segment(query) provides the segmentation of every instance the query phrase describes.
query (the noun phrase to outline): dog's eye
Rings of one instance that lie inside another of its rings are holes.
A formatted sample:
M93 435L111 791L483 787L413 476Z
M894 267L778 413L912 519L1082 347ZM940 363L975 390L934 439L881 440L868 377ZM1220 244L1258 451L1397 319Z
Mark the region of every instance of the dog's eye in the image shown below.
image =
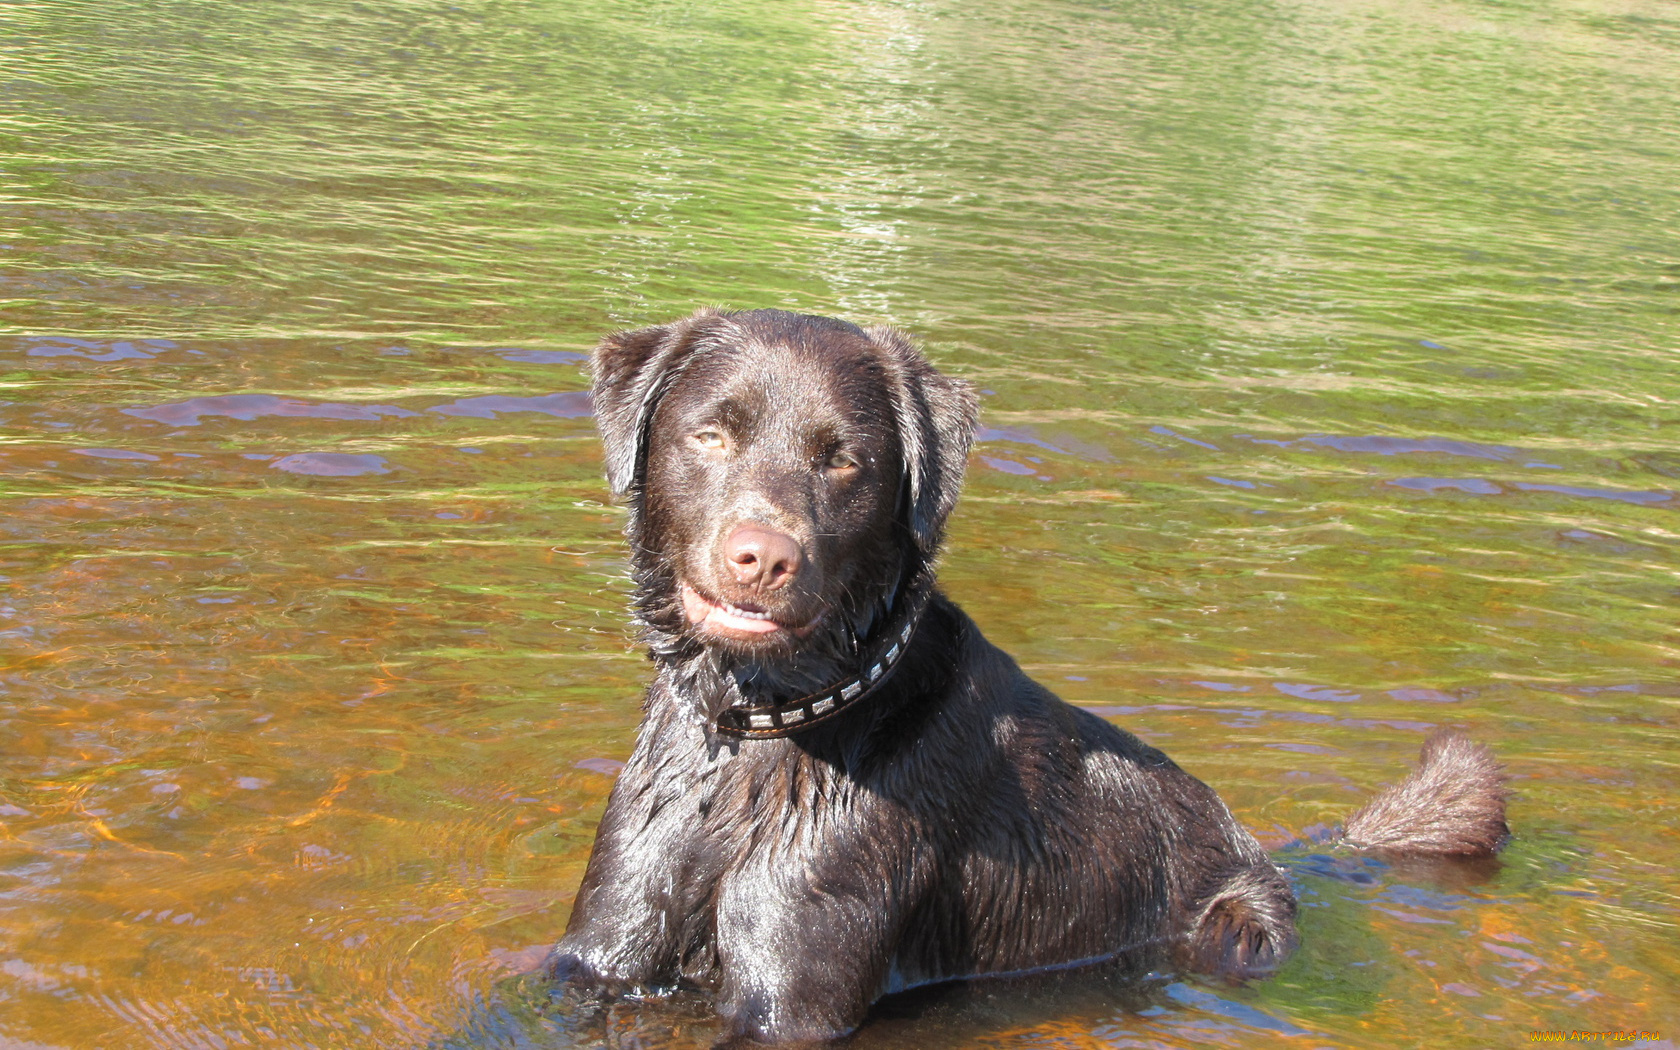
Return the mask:
M726 444L724 437L720 431L713 429L706 429L693 434L693 439L700 447L712 450L719 450L724 448Z
M826 469L835 470L848 470L857 468L859 464L856 458L843 451L835 451L826 458L823 464Z

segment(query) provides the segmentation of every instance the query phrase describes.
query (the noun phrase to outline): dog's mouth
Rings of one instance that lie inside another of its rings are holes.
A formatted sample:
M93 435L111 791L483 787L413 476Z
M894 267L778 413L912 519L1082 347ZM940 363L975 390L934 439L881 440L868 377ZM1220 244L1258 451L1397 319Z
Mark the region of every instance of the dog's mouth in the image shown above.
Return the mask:
M683 610L688 622L703 633L737 641L762 640L784 637L805 638L813 631L821 617L820 613L800 623L787 623L765 608L754 604L738 604L706 597L686 582L680 584Z

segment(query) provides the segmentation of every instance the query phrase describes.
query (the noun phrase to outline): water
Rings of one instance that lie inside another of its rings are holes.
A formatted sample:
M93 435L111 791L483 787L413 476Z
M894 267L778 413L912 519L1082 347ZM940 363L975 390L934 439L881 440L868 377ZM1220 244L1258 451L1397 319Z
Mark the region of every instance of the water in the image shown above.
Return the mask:
M1672 1031L1680 1017L1675 644L1680 296L1680 14L1656 0L1223 1L1205 4L918 0L209 3L56 0L0 5L0 1045L15 1048L708 1045L704 1002L588 1007L520 976L561 931L613 773L630 748L646 666L624 629L625 565L577 362L603 331L678 317L699 304L777 306L902 325L984 393L984 427L942 572L948 590L1039 679L1152 741L1214 786L1269 845L1336 821L1406 767L1429 728L1457 725L1490 742L1515 774L1514 841L1495 871L1397 873L1357 859L1286 853L1303 900L1303 950L1276 979L1247 987L1108 972L972 987L889 1007L858 1046L1515 1045L1535 1029Z

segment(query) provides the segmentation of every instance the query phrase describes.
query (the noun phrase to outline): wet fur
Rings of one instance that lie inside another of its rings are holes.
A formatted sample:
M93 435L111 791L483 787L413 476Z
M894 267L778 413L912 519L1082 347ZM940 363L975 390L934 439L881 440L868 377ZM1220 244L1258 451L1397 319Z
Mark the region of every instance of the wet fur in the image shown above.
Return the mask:
M1418 857L1473 857L1493 855L1509 836L1505 818L1504 772L1487 747L1457 734L1438 732L1425 741L1418 767L1400 783L1382 792L1351 816L1344 826L1340 840L1350 846Z
M1294 947L1296 902L1286 877L1210 789L1137 738L1055 696L1027 676L950 601L936 594L897 672L863 708L788 739L730 741L709 729L716 712L742 698L790 698L852 674L859 645L936 555L958 491L975 422L975 401L966 386L933 370L901 332L775 311L703 312L672 324L609 336L594 354L595 400L611 485L628 506L638 621L655 666L634 753L614 786L566 934L550 960L557 977L608 992L660 992L687 985L713 990L729 1036L769 1041L824 1040L854 1029L881 994L918 984L1146 952L1167 965L1245 977L1273 970ZM807 638L758 650L714 643L687 625L677 593L680 580L706 577L717 535L742 513L798 535L812 566L787 606L826 609ZM1450 737L1426 746L1420 770L1349 821L1348 842L1404 852L1489 853L1504 835L1501 775L1484 748ZM779 450L804 428L841 428L869 459L860 486L838 496ZM716 412L720 392L743 428L770 428L738 470L698 471L679 444L695 420Z

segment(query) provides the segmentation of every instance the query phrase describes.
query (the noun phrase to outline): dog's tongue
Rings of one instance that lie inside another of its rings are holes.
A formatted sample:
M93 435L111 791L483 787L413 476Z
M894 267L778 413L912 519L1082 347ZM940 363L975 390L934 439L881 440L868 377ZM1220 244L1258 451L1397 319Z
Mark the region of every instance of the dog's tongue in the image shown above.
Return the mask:
M732 612L724 606L712 603L685 584L681 587L685 614L691 623L745 633L767 634L782 629L773 619L748 618Z

